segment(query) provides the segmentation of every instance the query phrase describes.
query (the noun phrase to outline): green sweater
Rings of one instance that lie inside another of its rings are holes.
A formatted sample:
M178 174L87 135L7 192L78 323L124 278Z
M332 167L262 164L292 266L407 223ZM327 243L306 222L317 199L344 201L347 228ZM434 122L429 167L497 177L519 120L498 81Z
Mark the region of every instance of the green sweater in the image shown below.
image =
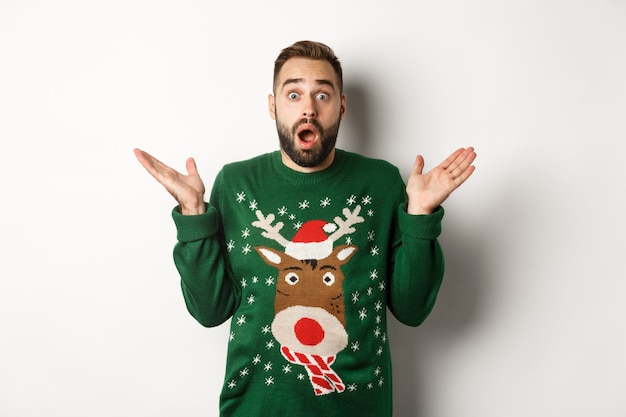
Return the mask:
M177 208L173 212L178 241L174 251L174 259L181 276L182 291L189 311L203 326L217 326L231 318L226 372L220 402L220 416L227 417L392 416L392 377L386 314L388 308L398 320L408 325L417 326L427 317L433 306L443 277L443 255L437 240L441 230L442 208L430 215L411 216L407 214L405 185L397 169L389 163L338 150L333 164L324 171L308 174L296 172L284 166L278 151L227 165L217 174L205 215L182 216Z

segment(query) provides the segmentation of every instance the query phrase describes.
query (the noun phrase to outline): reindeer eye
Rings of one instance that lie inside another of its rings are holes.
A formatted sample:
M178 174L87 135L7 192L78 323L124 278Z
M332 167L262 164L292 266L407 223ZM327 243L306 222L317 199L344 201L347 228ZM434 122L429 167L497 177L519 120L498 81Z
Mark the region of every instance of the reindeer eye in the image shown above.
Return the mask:
M332 286L335 282L335 277L333 273L331 272L326 272L323 277L323 281L326 286Z
M285 277L285 281L290 285L294 285L299 281L299 277L296 273L292 272L289 272Z

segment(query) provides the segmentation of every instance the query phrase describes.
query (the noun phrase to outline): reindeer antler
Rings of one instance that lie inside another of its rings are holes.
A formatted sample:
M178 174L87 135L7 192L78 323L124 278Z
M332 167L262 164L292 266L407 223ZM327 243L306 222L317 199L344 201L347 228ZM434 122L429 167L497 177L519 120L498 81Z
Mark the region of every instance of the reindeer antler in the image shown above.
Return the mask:
M260 210L256 210L256 215L259 220L252 222L252 225L265 231L260 234L265 237L275 241L284 247L288 245L289 241L282 236L280 232L284 225L282 222L277 222L273 227L272 224L275 219L274 214L269 214L265 217Z
M338 240L341 237L348 234L354 233L355 229L351 227L352 225L364 222L364 218L358 215L361 209L361 205L357 205L352 213L348 208L344 208L342 212L346 219L345 222L342 218L338 216L334 218L335 223L338 225L338 229L331 235L329 237L333 242Z

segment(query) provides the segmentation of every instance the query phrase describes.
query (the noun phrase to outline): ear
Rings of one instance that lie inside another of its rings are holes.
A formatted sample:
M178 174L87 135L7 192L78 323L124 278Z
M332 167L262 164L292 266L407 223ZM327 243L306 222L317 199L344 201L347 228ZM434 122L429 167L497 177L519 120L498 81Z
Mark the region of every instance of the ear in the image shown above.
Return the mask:
M344 118L346 110L347 97L344 93L341 98L340 118L342 121Z
M264 261L269 265L275 267L279 266L283 261L283 257L285 257L285 254L265 246L259 246L254 248L261 256Z
M273 120L277 120L276 119L275 98L273 94L268 94L268 108L270 116Z
M340 263L340 265L347 263L357 250L357 247L352 245L340 245L335 248L331 256L336 258Z

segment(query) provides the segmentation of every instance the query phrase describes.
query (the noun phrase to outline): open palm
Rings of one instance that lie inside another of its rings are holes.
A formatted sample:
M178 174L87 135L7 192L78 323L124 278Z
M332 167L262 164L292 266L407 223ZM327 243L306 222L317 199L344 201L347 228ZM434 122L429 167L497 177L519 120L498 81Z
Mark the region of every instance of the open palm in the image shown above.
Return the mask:
M179 205L182 214L186 215L201 214L205 212L204 198L205 188L203 182L199 176L195 162L193 158L188 158L186 162L187 175L184 175L166 165L146 152L139 149L134 149L135 155L144 168L175 198Z
M409 200L407 210L408 214L430 214L457 188L466 181L476 168L471 164L477 156L472 146L468 148L460 148L454 152L440 164L427 173L423 175L424 161L422 156L418 155L407 183L407 192Z

